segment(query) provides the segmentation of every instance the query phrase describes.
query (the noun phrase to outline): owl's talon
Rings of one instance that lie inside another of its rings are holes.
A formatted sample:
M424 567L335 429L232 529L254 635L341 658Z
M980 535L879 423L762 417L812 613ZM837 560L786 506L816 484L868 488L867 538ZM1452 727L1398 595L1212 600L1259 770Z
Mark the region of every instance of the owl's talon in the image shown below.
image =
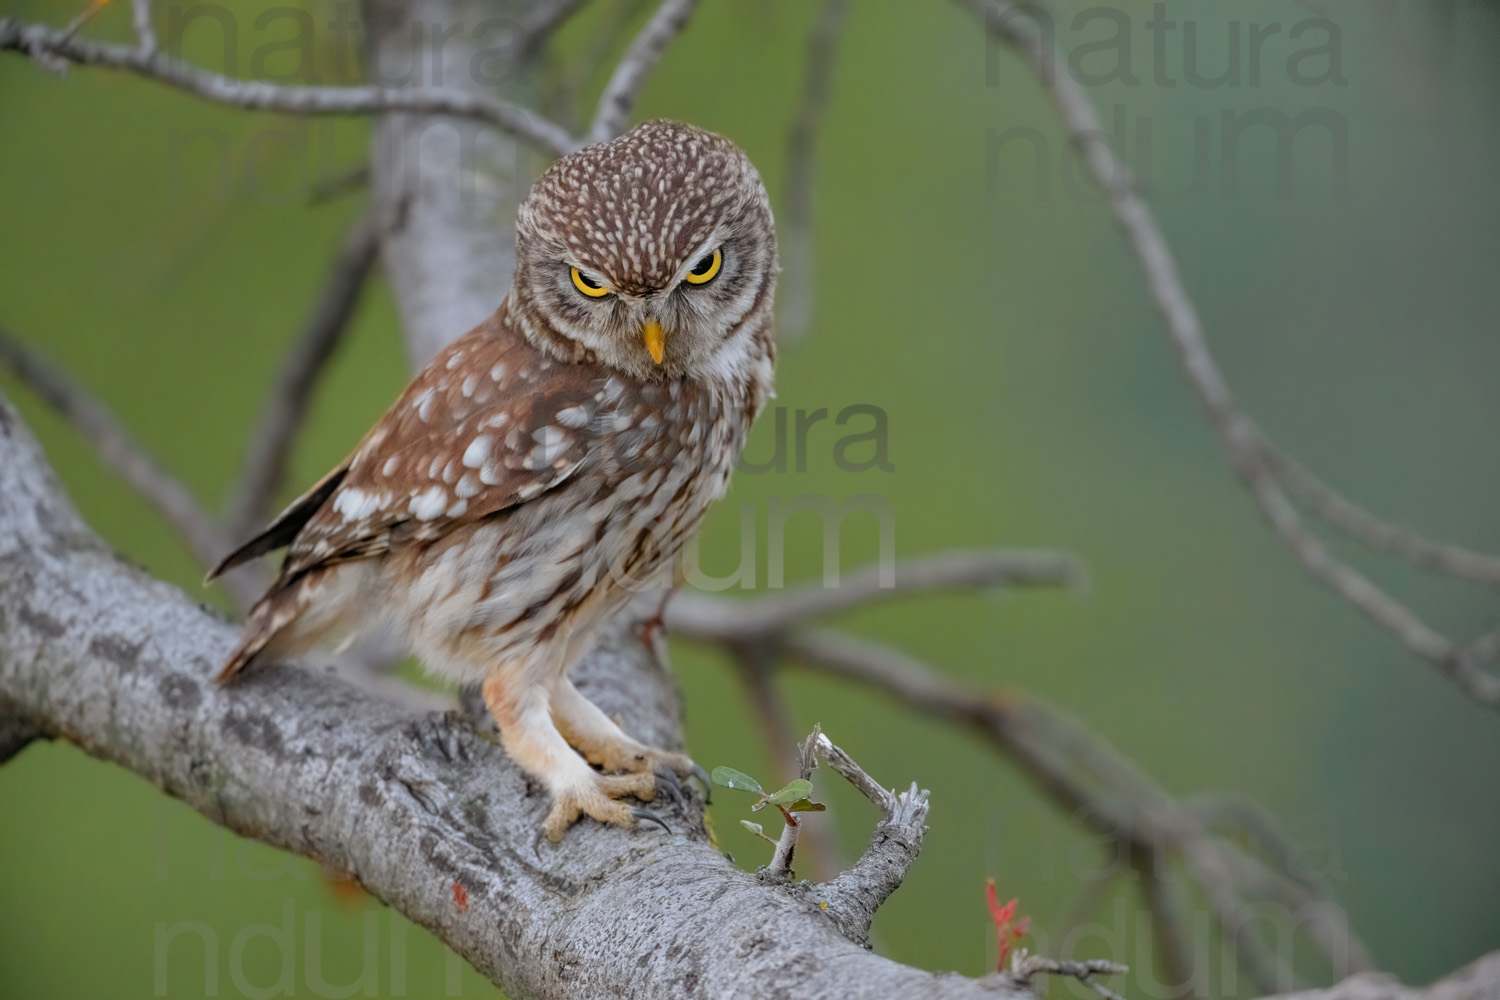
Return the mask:
M672 831L669 826L658 816L649 810L639 807L637 807L631 810L631 814L637 822L650 822L659 826L670 835Z
M552 807L543 825L543 832L552 843L559 843L568 829L583 816L588 816L602 823L632 828L635 823L632 808L624 803L610 798L596 788L577 791L570 790L554 793Z
M656 790L659 795L663 795L679 808L685 807L686 799L681 781L674 772L669 769L662 769L653 773L656 779Z

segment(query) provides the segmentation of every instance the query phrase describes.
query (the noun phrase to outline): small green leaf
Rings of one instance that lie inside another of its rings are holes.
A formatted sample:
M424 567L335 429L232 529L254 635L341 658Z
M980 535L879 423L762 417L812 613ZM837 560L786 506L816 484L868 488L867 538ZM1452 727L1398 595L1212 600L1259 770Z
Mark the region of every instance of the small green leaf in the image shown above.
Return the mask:
M764 794L764 790L757 780L742 772L725 766L714 767L710 780L715 784L734 789L760 794Z
M764 802L768 804L781 806L806 798L812 790L812 783L808 780L798 778L788 783L777 791L767 796Z
M814 802L804 798L786 807L787 811L792 812L810 812L825 811L827 807L824 803Z
M770 843L775 844L775 840L764 833L763 827L759 824L746 820L740 820L741 824L754 835Z

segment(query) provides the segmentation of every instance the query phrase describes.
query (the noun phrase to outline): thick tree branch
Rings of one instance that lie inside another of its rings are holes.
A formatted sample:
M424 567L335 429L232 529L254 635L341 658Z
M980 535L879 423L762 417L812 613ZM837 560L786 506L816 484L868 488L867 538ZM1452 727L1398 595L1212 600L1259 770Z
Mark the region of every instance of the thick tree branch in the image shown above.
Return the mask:
M4 715L138 773L220 824L351 873L371 892L434 932L512 996L713 997L1022 997L1030 994L1012 983L919 972L873 955L846 938L828 912L796 894L738 871L707 843L696 805L660 812L673 834L582 823L556 848L537 840L547 805L497 746L456 715L410 715L323 674L272 663L227 689L209 683L215 664L233 645L236 630L175 590L120 562L82 527L13 410L0 402L0 705ZM669 675L653 663L631 629L621 628L580 668L582 689L640 739L670 745L678 740L676 692Z
M380 114L371 142L372 210L389 223L382 242L382 262L401 314L409 361L416 370L451 341L491 314L505 296L514 268L514 215L531 181L531 154L501 122L456 119L448 108L413 103L412 114ZM527 88L520 54L514 46L481 51L475 38L463 33L447 39L435 52L411 24L474 24L494 15L494 7L483 0L364 0L361 6L369 60L376 65L405 66L438 63L430 70L471 101L490 102L492 87L471 70L479 59L487 66L486 75L521 93ZM549 151L567 152L560 143Z
M1416 655L1430 662L1479 702L1500 709L1500 677L1487 672L1470 650L1455 645L1406 607L1334 555L1305 525L1284 489L1260 431L1239 408L1209 348L1196 305L1186 289L1176 261L1151 210L1137 192L1128 166L1119 158L1084 88L1068 73L1058 71L1059 59L1053 46L1023 10L1008 0L964 0L979 16L990 36L1013 47L1039 79L1091 174L1107 195L1115 220L1140 268L1186 377L1214 425L1238 475L1272 529L1293 552L1308 573ZM1348 526L1347 510L1333 519Z
M524 139L550 153L563 156L582 144L558 125L521 106L478 93L445 86L392 87L376 86L333 87L279 85L263 81L234 79L194 67L156 49L118 45L81 38L40 25L23 25L13 18L0 19L0 51L17 51L51 66L68 63L123 70L211 101L244 109L261 110L300 115L341 115L399 112L438 114L481 122Z
M1265 1000L1479 1000L1500 995L1500 950L1487 955L1427 987L1419 988L1404 986L1388 975L1377 973L1365 973L1351 977L1329 988L1280 995Z

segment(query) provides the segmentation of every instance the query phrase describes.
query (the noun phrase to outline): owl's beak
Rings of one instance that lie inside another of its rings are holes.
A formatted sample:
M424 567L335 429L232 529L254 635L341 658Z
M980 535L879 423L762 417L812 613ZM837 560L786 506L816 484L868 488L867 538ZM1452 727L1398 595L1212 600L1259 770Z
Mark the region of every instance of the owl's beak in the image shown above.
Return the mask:
M648 318L644 326L642 333L643 342L652 359L659 366L663 362L666 333L658 321L654 318Z

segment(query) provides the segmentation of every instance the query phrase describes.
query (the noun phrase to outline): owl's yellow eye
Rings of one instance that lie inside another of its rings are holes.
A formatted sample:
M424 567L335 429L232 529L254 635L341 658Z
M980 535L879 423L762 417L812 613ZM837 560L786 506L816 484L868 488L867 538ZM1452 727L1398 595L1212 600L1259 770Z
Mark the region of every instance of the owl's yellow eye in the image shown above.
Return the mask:
M581 273L577 267L571 267L571 276L573 284L581 293L592 298L598 298L609 294L609 290Z
M722 263L722 253L720 249L715 249L712 253L701 258L685 277L686 281L691 284L700 285L705 284L713 279L719 273Z

